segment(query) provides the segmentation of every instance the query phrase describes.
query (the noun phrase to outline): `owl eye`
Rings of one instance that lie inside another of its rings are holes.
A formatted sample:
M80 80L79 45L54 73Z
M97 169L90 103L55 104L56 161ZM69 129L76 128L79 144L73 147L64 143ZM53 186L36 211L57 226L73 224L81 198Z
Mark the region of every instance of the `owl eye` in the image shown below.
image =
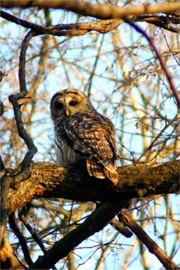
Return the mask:
M55 109L57 110L61 110L63 108L63 104L60 102L56 102L55 105Z
M69 104L71 106L75 106L79 103L76 101L70 101Z

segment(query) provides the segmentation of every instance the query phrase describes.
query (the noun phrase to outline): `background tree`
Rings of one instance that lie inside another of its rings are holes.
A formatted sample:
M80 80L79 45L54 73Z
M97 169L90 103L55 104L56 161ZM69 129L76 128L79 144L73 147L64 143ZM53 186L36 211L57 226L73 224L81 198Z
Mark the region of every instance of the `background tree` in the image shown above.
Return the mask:
M164 2L160 5L156 2L149 2L147 6L140 1L93 1L89 3L82 1L13 1L1 0L2 8L0 12L1 34L0 62L1 98L0 108L1 118L0 126L1 130L0 145L1 161L1 243L0 260L4 269L23 269L27 267L33 269L104 269L110 267L114 269L158 269L163 266L169 269L177 269L179 264L179 199L175 194L179 189L180 164L178 160L180 148L179 96L178 92L180 68L179 53L179 18L180 2ZM120 154L119 169L120 179L116 189L109 182L88 178L87 173L76 168L65 168L45 162L55 162L53 130L49 112L49 101L56 91L72 87L77 88L88 95L97 109L111 118L116 128ZM121 209L133 198L127 212ZM28 170L32 157L34 162Z

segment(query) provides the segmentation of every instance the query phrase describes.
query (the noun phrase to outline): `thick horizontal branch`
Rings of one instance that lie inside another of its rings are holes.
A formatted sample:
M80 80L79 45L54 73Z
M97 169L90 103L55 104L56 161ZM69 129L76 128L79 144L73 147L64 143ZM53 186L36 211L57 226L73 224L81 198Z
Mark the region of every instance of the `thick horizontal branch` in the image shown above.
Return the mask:
M162 194L175 193L179 191L180 187L179 183L180 179L180 161L175 161L162 164L139 164L126 166L119 168L119 183L114 187L108 179L101 180L89 176L85 170L81 169L73 167L66 168L58 165L44 162L40 163L32 163L30 168L31 174L30 178L18 184L14 187L10 189L8 195L9 213L13 212L17 209L22 207L33 199L40 197L48 198L55 197L80 201L97 201L108 202L126 200L133 198Z
M70 36L68 37L83 35L91 31L96 31L100 33L106 33L111 31L116 28L125 21L121 20L123 19L114 19L104 20L88 23L81 23L65 24L61 24L48 26L44 26L40 25L27 21L3 11L0 12L0 17L1 17L16 24L20 25L26 28L28 28L34 31L37 35L48 34L59 36Z
M95 31L104 34L109 32L117 28L120 24L124 23L124 19L117 19L119 18L98 21L87 23L61 24L48 26L44 26L40 25L27 21L1 10L0 15L3 18L16 24L32 30L35 32L35 35L49 34L57 36L65 36L70 37L84 35L92 31ZM163 15L165 16L159 15L154 16L148 15L142 15L135 17L131 16L127 18L131 19L134 22L140 22L142 21L153 24L160 27L173 32L179 32L179 29L172 26L172 24L179 24L179 18L171 16Z
M25 8L33 7L46 8L51 8L62 9L80 14L84 16L88 16L95 17L101 19L121 18L126 16L133 15L147 14L162 13L169 13L177 11L180 7L180 2L168 3L159 4L155 5L146 4L141 6L130 6L126 8L116 6L108 4L103 5L97 4L96 5L86 1L68 0L58 0L54 1L50 0L15 0L17 1L11 0L1 0L1 7L10 8L14 7Z

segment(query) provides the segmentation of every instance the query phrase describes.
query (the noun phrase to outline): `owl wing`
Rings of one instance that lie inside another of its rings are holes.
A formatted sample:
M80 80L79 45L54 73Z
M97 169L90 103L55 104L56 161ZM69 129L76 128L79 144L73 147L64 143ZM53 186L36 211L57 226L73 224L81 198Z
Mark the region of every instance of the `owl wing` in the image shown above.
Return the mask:
M89 175L94 176L97 178L103 178L108 177L113 183L117 183L118 179L117 167L116 166L115 161L118 157L118 153L115 138L115 130L113 125L111 121L107 118L99 114L92 116L88 115L84 115L83 120L78 119L78 117L74 119L69 127L65 127L65 131L71 142L71 145L73 149L86 159L86 162Z

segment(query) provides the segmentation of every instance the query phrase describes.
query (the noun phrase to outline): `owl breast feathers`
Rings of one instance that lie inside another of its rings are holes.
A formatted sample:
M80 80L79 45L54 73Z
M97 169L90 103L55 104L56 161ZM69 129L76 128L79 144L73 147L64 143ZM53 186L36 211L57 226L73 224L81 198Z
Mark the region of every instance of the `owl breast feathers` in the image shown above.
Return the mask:
M55 136L56 154L58 163L65 166L72 164L81 162L83 158L86 162L86 165L89 175L100 179L107 178L115 184L118 182L118 175L116 161L118 158L118 152L115 137L115 128L110 120L96 111L89 99L81 91L74 89L68 89L57 92L52 98L50 106L52 119L54 124Z

